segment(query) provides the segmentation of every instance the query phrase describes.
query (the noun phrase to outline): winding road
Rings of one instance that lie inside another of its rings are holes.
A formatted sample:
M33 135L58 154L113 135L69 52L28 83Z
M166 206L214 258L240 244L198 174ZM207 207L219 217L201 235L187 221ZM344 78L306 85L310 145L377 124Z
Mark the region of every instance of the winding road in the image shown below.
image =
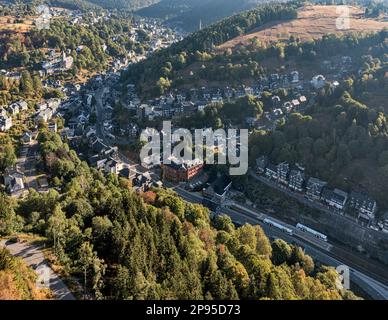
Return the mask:
M0 245L5 247L9 250L12 255L23 258L26 264L33 269L34 269L38 276L37 286L41 288L47 288L51 290L54 295L55 300L76 300L74 296L63 281L61 279L51 268L40 247L27 242L23 243L22 242L12 243L9 241L4 240L0 242Z

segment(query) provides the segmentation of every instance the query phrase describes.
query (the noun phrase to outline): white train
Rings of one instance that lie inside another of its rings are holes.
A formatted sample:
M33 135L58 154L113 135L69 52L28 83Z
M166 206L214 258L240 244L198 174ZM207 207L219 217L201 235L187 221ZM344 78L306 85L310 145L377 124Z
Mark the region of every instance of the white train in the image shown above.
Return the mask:
M267 218L263 219L264 223L272 227L274 227L292 236L293 234L293 233L292 229L286 227L279 223Z
M327 236L308 227L302 224L298 223L296 226L296 228L302 231L310 234L317 238L326 242L328 241L327 238Z

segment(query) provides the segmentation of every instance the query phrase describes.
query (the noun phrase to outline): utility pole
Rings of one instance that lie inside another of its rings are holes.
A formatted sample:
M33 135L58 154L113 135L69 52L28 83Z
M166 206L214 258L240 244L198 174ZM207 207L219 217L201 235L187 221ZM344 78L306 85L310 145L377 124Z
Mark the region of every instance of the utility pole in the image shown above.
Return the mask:
M57 253L56 250L57 252L56 247L56 232L55 228L53 232L54 238L54 255L57 256Z

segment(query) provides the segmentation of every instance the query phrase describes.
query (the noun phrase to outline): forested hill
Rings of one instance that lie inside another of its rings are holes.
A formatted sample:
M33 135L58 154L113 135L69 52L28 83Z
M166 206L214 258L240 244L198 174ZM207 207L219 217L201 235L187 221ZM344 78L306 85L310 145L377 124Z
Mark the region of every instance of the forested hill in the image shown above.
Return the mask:
M251 9L260 3L269 2L262 0L188 0L163 0L153 5L142 9L137 12L137 13L142 16L166 19L169 24L180 27L187 31L197 31L201 22L202 26L207 26L222 19L242 11Z
M87 0L90 2L100 6L107 9L122 9L135 10L152 5L160 1L161 0Z
M0 235L19 231L36 233L47 236L49 244L53 246L59 261L72 275L86 280L88 292L97 299L356 299L352 292L337 289L336 281L339 277L334 269L315 265L312 259L304 253L302 249L278 240L271 243L259 226L245 225L237 229L228 216L219 216L211 220L208 209L200 205L187 203L170 190L157 189L138 195L133 190L129 181L112 174L105 178L102 173L88 167L67 144L62 142L60 136L43 128L39 134L40 148L44 168L57 188L45 193L30 192L28 196L17 204L5 195L0 194ZM0 260L0 275L2 269Z
M134 82L138 83L143 78L153 86L160 77L166 77L170 73L180 69L197 59L206 59L206 52L210 52L214 47L223 43L235 37L246 33L268 22L276 20L286 20L296 18L297 14L297 9L301 4L298 2L292 2L285 4L280 4L264 5L252 10L241 13L225 19L206 28L190 35L180 42L158 52L148 59L142 62L132 66L123 75L123 81L128 82Z
M86 10L91 9L101 8L110 9L115 9L122 10L120 9L131 10L138 10L145 7L152 5L160 1L161 0L45 0L44 3L47 3L53 6L57 6L62 7L73 10L82 9ZM37 4L43 1L37 0L24 0L20 1L14 0L10 0L5 2L16 3L33 3Z

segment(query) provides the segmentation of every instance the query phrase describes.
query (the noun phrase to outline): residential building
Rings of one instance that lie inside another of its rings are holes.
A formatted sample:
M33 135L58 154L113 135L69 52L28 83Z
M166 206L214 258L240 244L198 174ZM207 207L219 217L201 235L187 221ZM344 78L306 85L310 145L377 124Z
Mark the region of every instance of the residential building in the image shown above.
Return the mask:
M112 173L116 175L118 175L121 168L119 167L121 167L120 162L114 159L110 158L105 164L105 166L104 170L106 174L108 174Z
M311 85L312 85L314 89L319 89L323 87L325 85L326 81L325 77L322 75L317 75L313 77L311 81Z
M320 200L323 189L327 184L327 182L320 180L316 178L311 177L308 181L307 183L306 190L306 196L312 200Z
M19 109L20 111L24 111L28 110L28 105L26 101L22 100L21 100L16 103L19 105Z
M26 132L25 132L21 138L22 142L26 144L30 143L32 140L33 139L32 134L32 133L28 131Z
M278 178L278 170L277 166L271 163L268 163L266 168L265 170L265 174L268 178L277 180Z
M298 83L299 81L299 72L297 71L292 71L291 74L291 83Z
M207 187L203 192L204 197L211 200L212 201L219 204L223 203L226 198L227 194L230 189L232 185L232 181L231 180L227 175L223 174L224 175L219 175L216 180Z
M36 115L34 119L35 123L37 123L42 122L40 121L46 122L51 119L53 115L53 111L49 108L46 109L40 112Z
M7 112L4 107L3 105L1 108L0 106L0 117L7 117Z
M4 132L8 130L12 127L13 123L13 121L11 117L4 116L6 117L0 116L0 132Z
M324 202L330 206L342 211L344 210L348 197L347 193L339 189L336 189L332 190L329 188L324 188L322 192L322 194L321 198Z
M280 106L281 100L279 96L276 95L271 98L272 104L272 105L274 108L278 108Z
M48 127L49 131L53 132L57 132L57 123L55 121L51 121L48 125Z
M363 194L355 192L351 192L349 199L349 207L359 212L359 214L358 218L363 218L368 220L372 220L375 218L375 214L377 210L377 205L376 201L365 194Z
M13 116L18 115L20 111L20 107L18 103L12 103L12 104L8 106L7 111Z
M59 107L61 102L61 99L52 98L52 99L47 100L47 104L48 108L53 109L51 110L55 113Z
M256 171L261 174L265 172L268 162L268 157L264 155L256 159Z
M307 98L303 95L299 97L300 104L303 105L307 102Z
M138 173L132 181L132 184L136 192L146 192L153 186L153 182L151 176L149 172L144 172L146 173L139 174Z
M284 184L288 184L288 175L290 170L289 168L289 164L286 162L284 162L277 165L277 170L278 180L279 182Z
M298 99L293 99L291 102L294 108L296 108L300 106L300 103Z
M303 171L296 169L294 169L290 171L289 179L289 183L288 186L295 191L302 192L304 189L305 175Z
M132 181L136 176L136 170L135 166L133 167L125 166L127 167L122 168L119 172L119 176Z
M18 196L24 189L24 176L22 172L21 173L17 167L15 168L7 168L4 173L4 183L6 190L10 195L14 196Z

